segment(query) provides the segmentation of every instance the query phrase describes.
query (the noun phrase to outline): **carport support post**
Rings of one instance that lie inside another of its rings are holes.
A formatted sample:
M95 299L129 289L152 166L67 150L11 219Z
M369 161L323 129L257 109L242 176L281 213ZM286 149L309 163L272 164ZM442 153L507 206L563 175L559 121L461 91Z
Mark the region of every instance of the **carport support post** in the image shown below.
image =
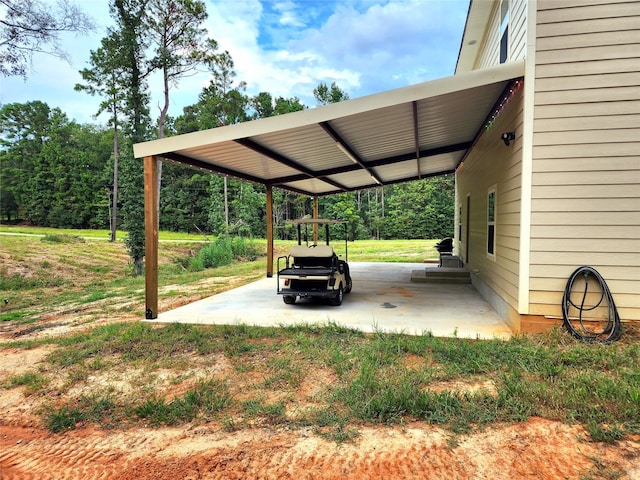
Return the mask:
M273 275L274 246L273 221L273 203L272 186L267 184L266 189L266 197L267 243L267 277L271 278Z
M313 218L316 219L318 218L318 197L314 195L313 200ZM318 240L318 224L314 223L313 226L313 244L317 246Z
M158 187L157 183L158 173L158 163L156 157L152 156L148 156L144 158L144 201L145 223L145 298L146 302L145 319L155 319L158 315L158 206L157 200L158 198Z

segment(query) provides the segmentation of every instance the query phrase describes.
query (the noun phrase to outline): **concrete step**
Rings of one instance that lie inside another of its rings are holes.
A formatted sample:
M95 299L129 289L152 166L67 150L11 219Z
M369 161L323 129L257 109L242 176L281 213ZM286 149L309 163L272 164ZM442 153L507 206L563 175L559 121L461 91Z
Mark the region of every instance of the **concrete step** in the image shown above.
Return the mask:
M438 276L453 277L469 277L470 275L469 271L465 268L459 268L437 267L432 268L425 268L423 274L428 277L431 276L440 277Z
M411 282L428 283L461 284L471 284L470 272L464 268L455 268L437 267L435 268L427 268L420 270L416 270L412 271Z

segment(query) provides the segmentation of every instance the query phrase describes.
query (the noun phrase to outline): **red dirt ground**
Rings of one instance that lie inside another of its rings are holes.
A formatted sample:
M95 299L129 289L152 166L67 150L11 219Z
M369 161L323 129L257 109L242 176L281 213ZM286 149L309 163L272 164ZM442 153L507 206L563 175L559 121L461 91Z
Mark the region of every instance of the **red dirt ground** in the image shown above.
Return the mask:
M491 479L496 480L531 479L542 480L569 479L582 480L601 479L640 480L640 436L631 437L615 444L591 443L582 427L535 418L520 424L499 426L469 435L456 435L423 422L392 426L359 426L360 435L351 443L339 444L325 440L309 430L249 428L230 433L215 423L183 426L178 428L136 429L109 431L90 425L80 425L74 430L54 435L45 430L37 413L41 400L25 394L24 387L4 388L0 387L0 480L99 479L119 480L232 479L370 479ZM54 347L44 346L30 349L4 349L0 351L0 385L9 376L37 368ZM0 339L36 337L42 331L0 332ZM69 328L69 322L57 317L55 330ZM321 374L307 377L322 379Z
M640 444L637 439L624 441L615 446L585 442L581 428L534 418L523 424L504 427L457 439L457 444L449 444L447 432L419 423L399 427L364 428L355 443L338 445L303 431L245 430L234 433L226 433L214 427L148 429L112 432L90 428L83 428L57 435L49 434L37 428L16 426L0 426L0 476L1 480L46 479L138 479L170 480L179 479L439 479L519 479L640 478Z

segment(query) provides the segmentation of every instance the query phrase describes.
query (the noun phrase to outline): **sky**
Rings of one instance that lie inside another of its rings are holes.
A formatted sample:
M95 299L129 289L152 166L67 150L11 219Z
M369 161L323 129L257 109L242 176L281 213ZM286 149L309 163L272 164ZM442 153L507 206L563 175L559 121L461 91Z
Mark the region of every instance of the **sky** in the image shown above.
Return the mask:
M228 51L234 61L236 74L235 86L242 80L247 84L246 93L253 96L265 90L275 97L298 97L305 106L316 107L313 90L321 81L328 85L334 82L353 99L363 96L453 75L463 32L469 0L205 0L209 17L204 26L220 46L220 51ZM92 34L80 37L67 33L61 39L62 48L69 54L70 63L42 53L35 55L26 81L20 77L0 77L0 104L40 100L52 107L59 107L69 118L81 123L107 123L105 116L95 117L100 99L83 92L76 92L73 87L82 81L79 71L89 66L90 52L98 48L107 28L114 25L109 13L109 0L72 0L93 19L97 29ZM182 113L183 107L196 103L200 92L209 82L210 74L203 73L184 79L171 91L169 115L176 117ZM154 117L158 116L162 87L159 76L150 80L151 112ZM40 0L47 3L55 7L55 0Z

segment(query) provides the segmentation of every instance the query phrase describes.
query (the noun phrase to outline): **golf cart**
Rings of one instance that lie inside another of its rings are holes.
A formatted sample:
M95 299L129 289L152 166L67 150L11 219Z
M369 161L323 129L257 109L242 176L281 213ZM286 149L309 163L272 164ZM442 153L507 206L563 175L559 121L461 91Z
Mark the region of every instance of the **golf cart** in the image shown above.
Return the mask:
M317 219L300 219L292 222L297 226L297 234L298 244L293 246L288 255L277 257L277 294L282 295L285 304L294 304L297 297L304 298L327 298L331 305L338 306L342 304L344 294L349 293L352 289L352 282L347 261L347 232L346 223L335 220ZM345 224L345 260L339 259L330 243L329 226L341 223ZM307 229L309 225L325 226L325 245L313 244L309 245ZM303 225L305 241L303 245Z

